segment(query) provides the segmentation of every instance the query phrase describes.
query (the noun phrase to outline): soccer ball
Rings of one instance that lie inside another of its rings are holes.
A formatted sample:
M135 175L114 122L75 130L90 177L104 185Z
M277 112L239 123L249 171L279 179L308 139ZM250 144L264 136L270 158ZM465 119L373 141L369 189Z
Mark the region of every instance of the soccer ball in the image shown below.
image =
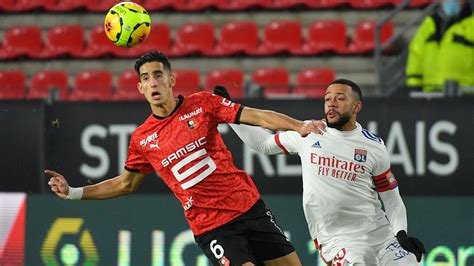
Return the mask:
M151 28L151 20L148 13L141 5L131 2L121 2L112 7L108 12L105 18L104 25L104 29L107 36L115 45L122 47L132 47L144 41L149 35Z

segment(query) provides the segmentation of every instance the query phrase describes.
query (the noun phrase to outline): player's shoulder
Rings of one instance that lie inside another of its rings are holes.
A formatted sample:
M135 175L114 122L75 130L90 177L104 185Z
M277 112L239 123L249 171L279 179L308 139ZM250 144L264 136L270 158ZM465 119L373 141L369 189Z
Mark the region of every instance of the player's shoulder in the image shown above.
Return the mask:
M290 139L294 141L298 141L303 139L299 133L295 131L282 131L277 133L279 136L279 138L282 137Z
M359 129L360 134L360 138L364 141L368 143L373 144L377 146L384 146L384 142L382 138L376 134L371 132L365 128L361 127Z
M203 98L207 98L215 96L215 95L210 92L206 91L200 91L191 94L184 98L186 98L194 100L198 100Z
M153 121L155 119L152 114L151 116L150 114L144 122L137 126L137 127L132 133L132 138L141 135L147 131L150 125Z

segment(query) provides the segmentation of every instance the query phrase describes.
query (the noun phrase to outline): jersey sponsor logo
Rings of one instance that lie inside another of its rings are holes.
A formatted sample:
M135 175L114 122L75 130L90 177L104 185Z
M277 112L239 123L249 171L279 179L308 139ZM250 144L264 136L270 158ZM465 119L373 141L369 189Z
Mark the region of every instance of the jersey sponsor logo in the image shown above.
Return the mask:
M310 147L315 148L321 148L320 142L318 141L317 141Z
M199 107L199 108L191 112L186 114L179 117L180 122L181 121L185 120L202 113L203 111L202 107Z
M236 104L231 101L225 98L223 98L221 104L228 107L234 107L235 105Z
M152 143L150 143L149 147L150 149L157 148L159 149L158 140L156 140Z
M367 158L367 150L361 149L355 149L354 152L354 160L355 160L362 163L362 162L366 162Z
M162 167L166 167L172 163L173 161L183 157L187 154L193 151L207 143L205 137L202 137L197 140L187 144L183 147L180 148L166 157L166 158L162 160Z
M382 142L382 139L378 136L377 135L370 132L365 129L362 129L362 133L364 136L365 137L370 140L380 143Z
M147 138L140 140L140 145L142 146L146 146L147 144L152 142L155 141L155 144L158 149L158 136L157 132L155 132L148 136L147 137ZM151 146L150 144L150 148L152 148Z
M342 160L335 157L336 156L328 157L319 155L315 153L310 153L310 162L313 164L320 165L317 171L318 175L326 176L349 181L356 181L358 174L363 175L366 171L366 166L362 164L355 163L351 161Z
M193 196L191 196L187 198L187 200L183 206L183 208L185 211L189 210L192 206L194 201L192 197Z

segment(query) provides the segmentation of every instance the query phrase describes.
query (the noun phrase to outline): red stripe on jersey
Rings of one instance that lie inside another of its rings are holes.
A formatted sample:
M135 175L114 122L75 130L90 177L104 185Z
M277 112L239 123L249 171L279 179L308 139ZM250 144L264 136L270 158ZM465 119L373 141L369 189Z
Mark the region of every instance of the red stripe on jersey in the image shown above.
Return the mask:
M390 190L396 188L398 185L398 183L390 169L388 169L388 170L381 174L382 175L372 176L375 187L378 192L382 192Z
M276 143L282 150L286 155L289 155L289 152L287 150L282 144L279 138L279 134L275 134L274 137Z

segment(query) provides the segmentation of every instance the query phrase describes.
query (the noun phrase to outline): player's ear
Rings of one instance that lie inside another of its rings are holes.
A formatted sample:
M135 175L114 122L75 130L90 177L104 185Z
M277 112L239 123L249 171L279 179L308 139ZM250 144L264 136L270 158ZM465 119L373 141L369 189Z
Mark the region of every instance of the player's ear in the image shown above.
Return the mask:
M354 109L354 113L357 113L361 111L362 109L362 103L361 101L357 101L355 104Z
M171 73L170 76L170 86L173 87L175 86L176 80L174 73Z
M142 83L140 82L137 83L137 88L140 93L143 94L144 94L144 92L142 88Z

